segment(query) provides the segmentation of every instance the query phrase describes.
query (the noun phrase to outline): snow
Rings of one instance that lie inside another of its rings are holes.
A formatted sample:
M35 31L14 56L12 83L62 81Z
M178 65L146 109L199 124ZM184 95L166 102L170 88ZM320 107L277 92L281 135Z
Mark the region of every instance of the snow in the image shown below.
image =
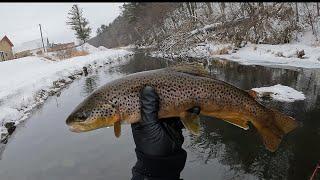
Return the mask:
M101 52L102 51L108 50L109 49L103 46L99 46L98 48Z
M150 45L146 46L140 46L137 48L141 49L145 49L154 48L157 46L153 45Z
M200 43L186 51L179 52L177 56L199 58L212 58L216 57L238 62L244 65L252 65L275 66L287 67L310 68L320 68L320 45L309 45L298 42L287 44L272 45L266 44L253 44L249 43L245 46L237 50L231 44L227 44L212 42L207 42L203 43ZM166 54L160 51L151 52L151 57L163 57L161 58L173 57L169 54ZM297 58L297 51L302 51L306 54L301 58Z
M101 51L101 49L99 48L97 48L87 43L82 44L81 46L77 47L77 50L83 50L89 53L93 53Z
M303 100L305 99L305 95L301 92L294 89L290 87L279 84L276 85L268 87L253 88L252 90L257 92L258 94L258 96L260 96L264 93L271 93L271 97L275 100L288 102L292 102L298 100Z
M192 35L196 34L200 32L204 32L208 30L208 29L212 29L220 25L223 25L220 23L215 23L207 25L206 25L202 28L196 29L190 32L190 35Z
M30 110L40 104L44 102L47 97L63 88L67 84L71 82L82 74L83 67L87 67L88 71L103 65L119 63L124 62L119 60L124 60L127 56L132 54L132 52L121 49L106 49L102 51L90 45L86 44L84 48L92 53L88 55L75 57L61 61L51 61L43 57L31 56L8 61L0 62L0 132L3 132L5 128L1 127L4 123L4 122L15 121L19 122L27 117Z
M117 48L124 49L132 49L136 48L136 45L134 44L130 44L126 46L119 47Z
M320 68L320 48L316 46L312 46L306 45L302 43L293 43L289 44L272 45L262 44L250 44L238 50L237 52L223 55L218 55L218 57L224 58L238 62L245 65L260 65L271 66L269 65L276 66L286 66L308 68ZM296 56L296 51L300 51L304 49L305 55L302 59Z

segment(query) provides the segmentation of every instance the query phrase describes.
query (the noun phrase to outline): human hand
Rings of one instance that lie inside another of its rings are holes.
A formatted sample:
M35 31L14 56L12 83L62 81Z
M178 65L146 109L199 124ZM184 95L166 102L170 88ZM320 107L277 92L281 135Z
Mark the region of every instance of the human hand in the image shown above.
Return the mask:
M179 117L168 118L159 120L158 118L159 104L159 97L151 86L146 86L141 92L140 100L141 104L141 121L137 123L131 124L133 136L136 145L136 149L145 154L155 156L166 156L174 154L181 151L184 140L182 133L182 129L184 127ZM196 114L200 114L200 107L195 107L187 111Z

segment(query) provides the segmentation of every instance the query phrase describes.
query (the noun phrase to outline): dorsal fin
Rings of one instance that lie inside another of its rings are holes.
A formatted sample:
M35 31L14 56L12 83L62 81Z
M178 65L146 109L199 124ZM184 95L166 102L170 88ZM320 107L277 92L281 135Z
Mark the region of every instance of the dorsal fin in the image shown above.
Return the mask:
M205 70L204 66L200 63L189 63L187 64L180 64L169 67L168 68L168 69L173 70L179 72L185 73L197 76L210 77L209 71Z

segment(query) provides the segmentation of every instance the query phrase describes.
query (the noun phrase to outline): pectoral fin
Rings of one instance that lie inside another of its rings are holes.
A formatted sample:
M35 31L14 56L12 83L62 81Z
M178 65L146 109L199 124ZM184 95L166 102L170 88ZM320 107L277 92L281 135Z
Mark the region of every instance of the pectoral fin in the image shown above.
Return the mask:
M114 123L114 133L117 138L120 137L121 133L121 123L122 122L118 121Z
M180 118L182 122L186 129L188 129L191 133L195 135L199 135L200 127L199 115L194 114L189 112L185 112L181 114Z

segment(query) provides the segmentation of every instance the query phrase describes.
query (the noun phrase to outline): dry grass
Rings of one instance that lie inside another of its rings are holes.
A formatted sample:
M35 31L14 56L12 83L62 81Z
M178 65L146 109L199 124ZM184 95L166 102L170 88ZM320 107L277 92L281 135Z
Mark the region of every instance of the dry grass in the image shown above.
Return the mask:
M71 51L71 57L84 56L90 54L88 52L84 51Z
M68 59L73 57L84 56L89 54L88 52L81 50L80 51L75 49L66 49L68 50L58 51L55 55L56 57L61 60Z

